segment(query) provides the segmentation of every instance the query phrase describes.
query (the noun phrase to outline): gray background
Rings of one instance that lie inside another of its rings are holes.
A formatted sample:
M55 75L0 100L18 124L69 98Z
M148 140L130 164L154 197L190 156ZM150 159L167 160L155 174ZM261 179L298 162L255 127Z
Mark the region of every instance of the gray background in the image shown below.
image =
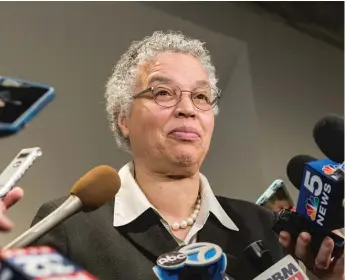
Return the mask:
M40 146L43 150L43 155L19 183L26 191L25 198L8 212L17 225L11 233L0 235L0 245L4 244L26 229L38 208L43 202L66 194L75 181L92 167L101 164L108 164L118 169L129 160L129 156L117 149L106 120L103 92L105 83L113 66L132 41L141 39L156 30L181 30L187 34L207 42L217 69L223 94L220 105L221 112L216 121L216 128L211 150L201 171L209 178L216 194L254 201L278 177L289 183L285 173L287 161L295 154L306 153L317 157L322 155L313 142L312 129L317 119L330 112L343 114L343 52L335 47L314 39L280 23L232 3L139 3L135 2L71 3L51 3L45 2L31 3L1 2L0 7L0 75L12 76L50 84L56 88L57 98L30 125L26 130L15 136L1 140L0 153L0 169L5 167L21 148ZM288 188L296 200L297 193L290 184Z

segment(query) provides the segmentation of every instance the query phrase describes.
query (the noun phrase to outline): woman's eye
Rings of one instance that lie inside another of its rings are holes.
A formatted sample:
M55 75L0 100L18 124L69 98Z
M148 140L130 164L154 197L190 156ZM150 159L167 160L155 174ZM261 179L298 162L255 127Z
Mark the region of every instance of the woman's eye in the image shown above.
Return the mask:
M157 94L160 95L169 95L170 93L166 90L159 90Z
M198 95L194 96L194 98L200 100L204 101L209 102L209 99L207 95L203 94L196 94Z

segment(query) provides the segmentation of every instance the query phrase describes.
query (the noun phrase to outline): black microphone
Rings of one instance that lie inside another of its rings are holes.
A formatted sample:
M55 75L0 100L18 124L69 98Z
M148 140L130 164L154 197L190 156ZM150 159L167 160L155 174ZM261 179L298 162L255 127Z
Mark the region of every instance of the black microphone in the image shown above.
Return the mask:
M274 264L273 259L269 250L265 247L264 243L260 240L252 243L246 247L244 251L245 255L251 264L254 264L254 266L259 273L261 273L267 269Z
M324 117L317 122L313 130L313 136L316 143L321 151L330 159L335 162L340 163L344 162L344 118L334 114L331 114Z
M335 258L342 254L344 247L344 239L331 230L342 228L344 223L344 211L343 207L344 195L343 176L337 176L334 172L337 164L329 159L318 160L312 157L304 155L299 155L290 160L287 167L287 174L290 180L299 191L299 195L296 210L296 212L286 209L280 212L276 219L272 228L275 232L286 231L291 234L292 240L296 240L301 232L306 232L310 233L312 237L310 247L312 253L316 256L323 241L327 236L333 239L335 245L332 253Z
M46 246L36 246L38 247L18 248L5 250L0 253L1 264L0 273L0 279L5 280L68 280L97 280L97 278L85 270L80 266L73 263L50 247Z
M299 191L299 195L296 210L296 212L307 218L308 221L330 230L342 228L344 225L344 210L343 206L344 194L344 182L342 177L333 176L335 175L331 173L336 169L336 165L328 164L329 159L319 160L311 156L303 155L299 155L292 158L287 165L287 174L289 179Z
M286 168L287 175L290 181L297 190L300 190L303 178L305 165L309 162L316 161L317 161L317 158L307 155L298 155L290 159L290 160L287 165L287 170Z
M245 255L251 264L256 269L259 274L254 280L262 280L293 279L303 279L307 280L309 279L293 257L291 255L287 255L276 263L274 263L272 256L270 252L261 240L258 240L248 245L244 251Z

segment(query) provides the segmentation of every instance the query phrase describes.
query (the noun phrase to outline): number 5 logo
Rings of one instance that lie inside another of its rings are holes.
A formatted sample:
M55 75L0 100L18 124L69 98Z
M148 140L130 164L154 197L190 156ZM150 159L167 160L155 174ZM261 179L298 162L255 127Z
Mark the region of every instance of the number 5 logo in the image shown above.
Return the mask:
M311 175L310 171L307 170L305 174L304 185L308 190L316 196L320 196L320 195L322 192L323 183L320 177L316 175L311 176Z
M210 243L205 242L202 242L198 243L190 244L180 249L179 252L183 253L187 255L187 259L185 263L186 265L195 266L204 266L215 263L216 262L222 257L223 252L220 246Z

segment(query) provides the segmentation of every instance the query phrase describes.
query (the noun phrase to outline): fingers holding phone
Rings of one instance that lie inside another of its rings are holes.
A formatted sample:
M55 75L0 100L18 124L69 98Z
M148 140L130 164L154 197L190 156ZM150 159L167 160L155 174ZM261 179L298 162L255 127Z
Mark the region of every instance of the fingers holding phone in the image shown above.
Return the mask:
M10 191L2 199L0 202L0 231L8 231L12 229L14 225L12 221L7 218L5 214L6 214L7 210L8 209L16 203L22 198L24 194L23 190L19 187L15 187Z

